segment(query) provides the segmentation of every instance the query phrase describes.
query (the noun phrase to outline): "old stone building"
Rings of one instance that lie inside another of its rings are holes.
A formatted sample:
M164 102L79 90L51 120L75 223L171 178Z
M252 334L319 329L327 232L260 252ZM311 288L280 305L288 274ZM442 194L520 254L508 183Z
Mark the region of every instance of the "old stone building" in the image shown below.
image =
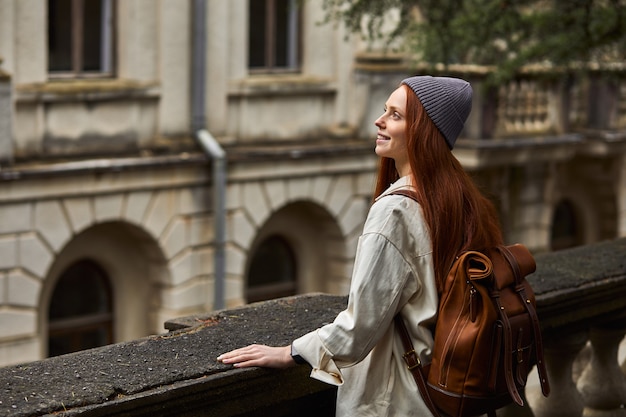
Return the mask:
M370 202L376 165L373 123L390 91L406 76L416 72L399 56L367 52L356 38L347 40L341 26L321 25L324 16L320 1L274 0L0 0L0 365L29 361L70 351L162 332L165 320L268 298L306 292L346 293L357 240ZM475 86L474 111L455 153L497 203L509 241L521 241L538 252L626 235L626 87L623 68L600 69L590 78L544 77L549 70L529 72L495 92L481 89L485 69L461 67L440 72L465 77Z

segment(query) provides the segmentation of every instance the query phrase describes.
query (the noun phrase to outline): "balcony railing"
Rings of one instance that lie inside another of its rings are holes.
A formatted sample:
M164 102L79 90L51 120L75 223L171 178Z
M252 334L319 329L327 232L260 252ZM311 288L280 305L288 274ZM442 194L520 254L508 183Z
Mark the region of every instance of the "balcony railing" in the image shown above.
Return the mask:
M0 368L0 414L7 417L48 415L81 416L330 416L334 415L335 389L308 377L308 367L304 366L284 370L236 369L218 363L215 359L222 352L253 342L281 345L333 319L346 303L346 297L312 294L258 303L205 316L187 317L165 323L169 333L25 364ZM530 383L526 393L530 407L511 407L501 410L498 414L544 417L623 416L626 399L626 380L623 367L618 361L617 354L626 332L626 238L536 256L538 270L529 279L535 290L546 347L546 359L553 394L547 399L537 395L537 387Z
M538 67L528 68L521 72L513 79L497 87L486 85L486 69L460 66L450 68L449 72L465 78L472 82L475 93L475 107L470 117L470 126L465 136L471 139L504 139L508 138L559 135L574 132L596 135L600 132L623 131L626 127L626 67L620 65L593 68L583 73L557 71L550 67Z
M580 71L557 68L547 65L536 65L523 68L513 79L498 86L490 85L487 80L492 69L483 66L469 65L450 65L444 68L426 66L408 67L403 55L367 53L357 56L355 67L359 81L368 86L370 94L377 97L386 97L408 73L462 77L471 82L474 90L473 108L461 138L473 140L541 137L566 135L577 132L592 138L626 129L626 67L623 63L592 65ZM366 120L375 120L380 106L378 100L367 104L372 108L366 110Z

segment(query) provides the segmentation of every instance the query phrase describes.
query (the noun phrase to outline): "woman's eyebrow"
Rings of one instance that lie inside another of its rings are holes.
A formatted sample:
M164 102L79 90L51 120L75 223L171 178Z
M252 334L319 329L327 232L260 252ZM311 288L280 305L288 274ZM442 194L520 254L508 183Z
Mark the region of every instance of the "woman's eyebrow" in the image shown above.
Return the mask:
M404 114L402 110L400 108L393 105L387 105L386 103L385 108L387 110L389 110L400 113L402 115Z

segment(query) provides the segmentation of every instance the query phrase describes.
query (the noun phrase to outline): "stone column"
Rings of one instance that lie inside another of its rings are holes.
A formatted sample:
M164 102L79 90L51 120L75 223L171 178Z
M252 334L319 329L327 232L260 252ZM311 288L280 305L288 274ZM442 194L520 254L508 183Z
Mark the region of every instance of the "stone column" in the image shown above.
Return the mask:
M556 334L545 341L544 353L551 390L549 397L539 396L533 406L533 410L536 417L582 417L584 406L583 400L574 383L572 373L573 364L581 350L587 342L587 332L580 331L574 333Z
M619 346L626 333L626 326L623 319L610 325L592 328L589 335L591 350L591 357L576 385L585 404L584 416L625 417L626 413L624 406L626 402L626 379L618 361L618 352Z

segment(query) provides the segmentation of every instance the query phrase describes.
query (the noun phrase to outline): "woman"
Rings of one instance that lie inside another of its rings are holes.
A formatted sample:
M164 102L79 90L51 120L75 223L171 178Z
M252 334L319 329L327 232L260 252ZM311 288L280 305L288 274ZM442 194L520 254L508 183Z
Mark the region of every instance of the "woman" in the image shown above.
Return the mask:
M429 363L433 339L431 330L437 310L439 290L456 255L465 250L483 250L502 243L501 232L493 205L481 194L451 152L471 109L472 91L470 84L458 78L416 76L405 79L387 100L383 114L374 122L378 129L375 151L381 158L375 191L375 200L369 212L358 244L347 309L340 313L334 322L295 340L291 346L277 347L253 345L220 355L217 360L238 367L260 366L282 368L306 361L313 367L311 377L338 386L337 416L431 416L420 396L415 383L402 358L404 351L393 324L393 317L399 312L407 325L415 348L423 363ZM414 192L419 202L393 192L404 188Z

